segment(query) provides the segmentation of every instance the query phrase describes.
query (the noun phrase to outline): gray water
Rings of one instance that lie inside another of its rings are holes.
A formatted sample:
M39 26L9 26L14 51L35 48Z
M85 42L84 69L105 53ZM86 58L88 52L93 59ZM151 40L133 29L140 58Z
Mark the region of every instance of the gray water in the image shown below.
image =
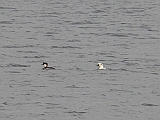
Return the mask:
M158 120L160 117L160 16L159 12L160 4L159 0L100 0L96 1L86 0L1 0L0 3L0 84L0 116L1 120L92 120ZM42 62L48 62L50 66L56 67L56 70L42 70ZM97 62L102 62L107 69L105 70L97 70Z

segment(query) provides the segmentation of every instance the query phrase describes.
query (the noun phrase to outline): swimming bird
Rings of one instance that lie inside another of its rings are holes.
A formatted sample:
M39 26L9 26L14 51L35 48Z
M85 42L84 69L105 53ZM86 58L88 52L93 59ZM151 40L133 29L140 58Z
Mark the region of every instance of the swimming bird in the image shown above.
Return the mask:
M56 69L52 67L48 67L48 63L44 62L43 63L42 65L44 66L43 70L45 69L49 70L47 69Z
M100 67L98 69L102 70L103 69L107 69L105 68L104 68L102 63L98 63L97 67L98 66Z

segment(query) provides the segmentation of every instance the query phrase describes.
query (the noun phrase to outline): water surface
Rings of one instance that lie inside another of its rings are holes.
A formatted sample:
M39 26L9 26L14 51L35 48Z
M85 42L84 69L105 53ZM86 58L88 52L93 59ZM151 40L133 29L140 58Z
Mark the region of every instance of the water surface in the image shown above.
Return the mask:
M1 16L0 23L0 36L1 40L0 49L0 92L0 115L2 120L26 120L30 119L47 120L55 119L58 120L73 120L77 119L88 120L107 120L158 120L160 117L159 113L160 109L160 46L160 40L159 7L160 5L158 0L137 0L129 1L121 0L117 1L107 0L92 1L70 0L61 1L55 0L41 0L37 1L15 0L8 0L10 1L1 0L0 5L0 12ZM55 67L55 70L42 70L42 62L49 62L49 66ZM107 69L105 70L97 70L96 64L101 61Z

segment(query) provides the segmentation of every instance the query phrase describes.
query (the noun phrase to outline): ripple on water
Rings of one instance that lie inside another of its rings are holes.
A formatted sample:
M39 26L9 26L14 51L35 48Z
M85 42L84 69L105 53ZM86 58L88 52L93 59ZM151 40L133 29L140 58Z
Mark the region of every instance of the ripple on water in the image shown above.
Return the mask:
M1 48L24 48L29 47L33 48L34 47L38 47L34 45L7 45L9 46L4 46Z
M159 106L159 105L148 103L144 103L140 105L144 106Z
M30 65L24 65L20 64L10 63L10 64L6 66L8 67L30 67Z

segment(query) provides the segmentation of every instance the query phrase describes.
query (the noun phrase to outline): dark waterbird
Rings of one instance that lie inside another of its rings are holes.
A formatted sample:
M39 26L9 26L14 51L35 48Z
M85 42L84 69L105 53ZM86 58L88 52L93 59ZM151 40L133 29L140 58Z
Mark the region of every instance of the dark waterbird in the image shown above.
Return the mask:
M50 67L47 65L49 64L45 62L44 61L42 65L44 66L43 71L45 69L49 70L50 69L56 69L52 67Z

